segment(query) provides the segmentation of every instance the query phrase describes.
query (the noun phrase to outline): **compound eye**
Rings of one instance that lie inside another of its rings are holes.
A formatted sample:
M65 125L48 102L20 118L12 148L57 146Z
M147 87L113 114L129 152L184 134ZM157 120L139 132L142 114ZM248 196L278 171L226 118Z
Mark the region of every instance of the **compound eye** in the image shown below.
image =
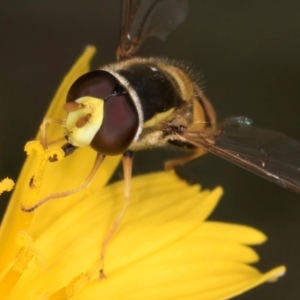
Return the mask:
M114 91L119 84L116 78L109 73L105 71L101 70L97 70L85 74L80 77L76 80L68 91L67 98L66 102L72 102L82 97L89 96L100 99L104 99Z
M119 93L114 96L113 95L105 100L103 121L99 130L93 138L91 145L96 151L108 155L118 155L126 151L133 140L138 129L139 123L138 114L135 106L128 93Z
M97 70L85 74L77 79L70 88L67 97L67 103L73 102L77 102L79 106L69 105L64 107L70 114L84 111L85 115L74 119L75 123L76 133L70 130L69 140L77 146L88 144L95 150L106 155L117 155L122 153L127 150L134 138L138 129L139 123L138 114L135 106L129 95L114 76L107 72L102 70ZM99 101L103 101L103 112L97 116L92 108L95 104L94 100ZM99 122L99 130L94 132L94 128L87 129L97 122L101 116L101 122ZM91 135L91 141L88 139Z

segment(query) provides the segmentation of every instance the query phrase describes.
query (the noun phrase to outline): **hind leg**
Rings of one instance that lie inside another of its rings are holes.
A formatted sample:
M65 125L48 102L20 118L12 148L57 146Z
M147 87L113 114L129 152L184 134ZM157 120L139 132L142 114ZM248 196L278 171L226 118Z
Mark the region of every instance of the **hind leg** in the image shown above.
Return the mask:
M203 149L199 149L201 148L195 150L188 155L174 159L170 160L167 160L164 164L165 169L168 170L174 169L175 167L182 166L191 161L207 153L208 152Z

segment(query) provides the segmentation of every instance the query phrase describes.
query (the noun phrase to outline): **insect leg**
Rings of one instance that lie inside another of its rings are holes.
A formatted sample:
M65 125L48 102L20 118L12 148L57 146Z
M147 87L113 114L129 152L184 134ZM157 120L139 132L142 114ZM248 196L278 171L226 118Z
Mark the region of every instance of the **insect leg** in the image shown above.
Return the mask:
M57 119L46 117L43 121L40 127L42 136L42 145L44 149L47 149L49 144L48 144L47 140L46 127L47 124L57 124L61 126L64 126L65 124L65 120ZM54 142L56 142L55 140Z
M186 156L170 160L167 160L164 164L165 169L168 170L174 169L175 167L182 166L191 161L207 153L208 152L203 149L199 148L199 149L193 151L193 152Z
M132 165L133 161L133 151L129 150L127 150L123 155L123 168L125 185L124 194L125 198L129 199L130 195L131 185Z
M88 176L78 189L77 188L57 193L50 194L50 195L44 198L31 207L22 207L23 212L31 212L33 211L43 204L51 200L66 197L73 194L81 191L87 188L93 179L102 163L105 157L106 156L100 153L97 153L96 159L91 171Z
M102 246L100 257L101 268L100 271L100 279L106 277L103 268L103 264L107 247L109 243L116 231L118 227L121 222L124 215L130 202L131 179L132 172L133 152L134 151L128 150L123 154L123 161L122 159L125 185L124 190L124 202L122 210L114 221L110 229L106 235L103 241Z

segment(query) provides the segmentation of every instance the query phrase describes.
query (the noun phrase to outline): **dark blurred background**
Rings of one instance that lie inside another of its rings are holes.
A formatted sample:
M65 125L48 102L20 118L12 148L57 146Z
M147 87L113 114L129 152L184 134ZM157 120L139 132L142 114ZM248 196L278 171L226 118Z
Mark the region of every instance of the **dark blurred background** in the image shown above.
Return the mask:
M191 0L188 19L164 43L156 39L149 40L140 51L140 55L164 56L189 62L204 75L203 84L206 94L214 104L220 120L230 116L247 116L253 119L257 126L281 132L300 140L300 84L300 38L299 1L268 0L209 0L201 1ZM33 139L51 99L59 83L87 44L97 45L98 51L93 68L114 61L119 31L121 1L98 0L74 1L42 0L11 0L0 3L0 178L7 176L16 179L25 156L23 148L26 141ZM225 195L211 219L245 224L256 227L266 233L270 240L265 245L257 247L262 259L258 266L263 272L282 263L287 266L288 273L275 284L265 284L236 299L285 299L292 300L300 299L300 196L280 188L213 155L208 155L180 169L179 173L190 181L199 182L209 189L219 184L224 187ZM163 160L178 154L161 150L136 153L134 168L134 174L163 169ZM3 210L9 197L3 193L0 204Z

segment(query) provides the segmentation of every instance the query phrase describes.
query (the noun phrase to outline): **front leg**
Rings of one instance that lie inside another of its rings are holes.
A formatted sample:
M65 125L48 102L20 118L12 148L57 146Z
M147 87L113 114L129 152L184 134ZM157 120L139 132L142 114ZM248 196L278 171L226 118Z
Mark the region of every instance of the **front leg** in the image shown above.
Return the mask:
M61 126L65 126L65 120L57 119L46 117L43 121L40 127L42 136L42 140L41 142L44 149L48 149L49 144L48 143L47 139L46 126L48 124L56 124ZM54 142L49 142L52 143Z
M130 202L131 183L132 171L133 155L133 151L129 150L126 150L123 154L123 169L125 186L124 191L124 202L123 207L119 214L112 224L110 228L103 241L101 250L100 259L101 266L99 274L100 278L104 278L106 277L104 271L104 260L106 252L107 247L110 241L113 237L121 222L125 213Z
M33 206L25 207L27 206L22 206L22 210L25 212L32 212L45 203L51 200L63 198L87 189L92 181L105 158L105 155L99 153L98 152L93 166L89 174L79 187L64 191L51 194L44 198L40 200L35 204ZM34 183L34 178L31 178L29 184L31 188L35 188Z

